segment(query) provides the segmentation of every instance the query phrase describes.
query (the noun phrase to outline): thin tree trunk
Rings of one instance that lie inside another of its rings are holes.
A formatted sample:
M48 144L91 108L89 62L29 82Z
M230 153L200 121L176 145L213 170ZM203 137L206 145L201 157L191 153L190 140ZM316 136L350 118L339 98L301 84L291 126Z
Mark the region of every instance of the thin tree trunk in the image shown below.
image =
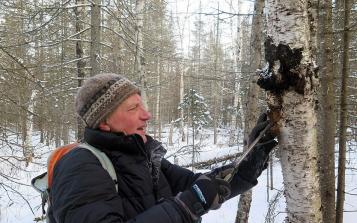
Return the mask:
M269 166L267 170L266 184L266 188L267 200L266 200L269 204L270 196L270 191L269 193L270 185L270 181L269 183L270 179L270 177Z
M180 74L180 103L183 103L184 93L184 67L182 67ZM181 140L183 142L185 142L185 138L184 123L184 113L183 109L181 109L180 114L180 124ZM187 133L188 135L188 132Z
M180 67L181 65L180 73L180 77L179 94L180 98L179 103L183 103L184 95L185 84L184 81L184 77L186 70L184 61L183 61L177 66ZM185 28L185 24L186 20L185 20L182 25L178 19L177 22L177 24L179 28L178 27L180 38L180 42L181 56L183 59L183 45ZM186 141L184 126L184 112L182 108L180 111L180 121L179 126L180 124L181 141L184 142ZM186 8L186 14L188 14L188 12L190 3L188 0ZM175 1L176 5L176 9L178 9L178 0ZM178 11L175 12L178 13Z
M83 29L83 24L85 17L84 12L84 8L78 5L83 5L83 4L85 0L76 0L76 5L78 6L74 9L76 20L75 19L76 34L77 32L76 39L77 39L76 44L76 51L77 67L78 87L81 87L82 85L83 80L85 76L85 67L86 63L83 58L84 57L84 53L82 41L82 35L81 33ZM84 125L83 121L79 116L77 119L77 139L81 139L83 136L84 129Z
M43 43L44 39L44 31L40 30L39 38L36 38L35 43L35 48L36 48L40 49L35 52L35 56L38 60L36 72L36 76L38 76L40 80L44 80L45 82L44 68L43 70L45 59L45 51L42 47L38 47ZM38 118L38 129L40 132L40 142L44 144L44 130L45 132L44 125L44 118L42 115L36 118ZM40 106L39 107L39 113L43 115L44 109L44 101L43 97L40 97L39 102ZM38 1L34 1L35 7L37 9L41 9L39 8L43 7L43 2L39 5ZM43 13L45 12L40 12L40 18L39 23L43 23L44 18ZM36 24L35 20L34 19L33 24L35 28Z
M135 9L136 13L136 45L135 66L135 73L139 75L139 77L141 88L141 96L144 104L147 108L147 83L145 67L144 47L143 42L143 33L144 15L144 11L145 1L143 0L136 0L136 5Z
M153 135L157 136L156 132L157 134L158 132L158 138L161 139L161 123L160 110L161 88L161 68L161 61L160 56L157 56L157 90L156 99L156 103L155 126L155 134Z
M190 110L192 133L192 171L195 172L195 170L194 166L196 157L195 158L196 153L195 148L195 130L193 110L194 109L193 107L194 103L193 99L194 100L193 96L191 96L191 107L189 108Z
M274 188L274 179L273 175L274 171L273 173L274 167L273 169L274 161L273 163L274 157L272 154L270 157L269 163L270 173L270 190L273 190ZM266 186L269 187L269 185Z
M29 103L27 110L26 121L26 136L24 142L23 149L23 153L26 163L26 167L32 160L34 155L33 150L32 137L33 133L34 115L34 109L36 105L36 99L38 92L39 94L38 90L32 90L30 98L28 103Z
M236 143L238 144L239 139L238 138L237 127L244 129L244 125L238 125L238 115L240 118L240 120L244 120L244 115L242 111L242 104L240 100L240 93L241 89L240 88L241 84L240 82L241 78L240 61L241 57L240 53L241 51L240 49L242 45L241 43L242 41L241 34L239 26L240 22L240 16L237 16L236 39L237 40L232 41L232 46L235 50L234 49L235 54L233 65L235 73L234 77L234 87L233 104L234 112L232 112L231 118L230 131L229 142L229 146L233 146L235 142ZM234 39L233 31L232 29L232 39ZM238 6L240 6L240 2L238 0ZM233 30L233 21L232 23L232 27L231 27ZM232 4L232 0L231 1L231 6Z
M239 223L248 222L250 209L251 205L252 197L252 191L250 190L241 195L240 196L238 207L238 211L236 216L235 223Z
M198 90L201 94L203 91L202 86L203 85L198 83L200 83L199 76L203 75L202 74L201 67L201 58L202 38L203 30L202 13L202 5L201 0L200 0L199 5L199 25L198 42L198 47L197 52L198 50L197 60L198 58L197 72L196 77L197 77L196 81L198 88Z
M175 122L171 121L169 130L168 141L168 145L171 146L173 145L173 135L174 123Z
M251 35L251 42L250 44L253 51L250 62L250 68L249 70L254 72L260 67L261 57L261 44L262 22L263 16L264 0L257 0L255 3L255 16L253 16L252 30ZM248 92L246 102L246 111L244 127L244 138L246 141L251 130L254 126L258 117L258 98L259 88L256 82L257 80L256 75L250 75ZM252 198L252 191L250 190L240 196L237 213L235 223L247 223L248 221ZM246 143L244 143L244 150L248 149Z
M332 4L331 0L320 0L319 24L320 44L319 50L320 60L319 68L320 66L321 98L321 104L319 136L320 141L319 145L320 163L320 179L321 195L323 219L324 223L335 223L335 153L334 155L335 147L335 134L336 130L335 115L335 95L334 84L333 61L333 54L332 49L333 45L332 40Z
M217 128L218 128L219 114L218 109L219 111L218 94L218 86L217 82L213 82L213 97L214 103L213 101L214 111L213 117L214 131L214 144L217 144L218 133ZM218 3L217 14L216 35L215 42L214 69L214 77L218 77L217 71L218 61L218 54L219 34L219 26L220 22L219 13L219 1Z
M99 0L94 0L92 1L91 12L91 40L90 55L90 59L91 71L90 75L93 76L100 73L100 43L100 37L101 11L101 5L100 7L101 1Z
M336 223L343 223L343 214L345 194L345 177L346 147L347 135L346 137L348 110L347 101L348 93L347 82L349 74L349 56L350 34L349 28L350 12L350 4L349 0L344 0L344 23L343 46L343 51L342 74L341 90L340 103L340 115L339 138L339 148L338 171L337 198L336 211Z

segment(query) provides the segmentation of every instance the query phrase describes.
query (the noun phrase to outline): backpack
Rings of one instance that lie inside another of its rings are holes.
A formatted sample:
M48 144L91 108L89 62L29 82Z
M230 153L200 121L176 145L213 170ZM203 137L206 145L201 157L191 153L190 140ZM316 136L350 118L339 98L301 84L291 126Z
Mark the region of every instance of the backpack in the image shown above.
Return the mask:
M31 182L32 187L40 193L42 201L41 203L42 207L42 211L45 216L46 213L45 206L48 201L48 207L50 206L49 197L49 193L52 183L53 175L53 171L56 164L63 156L73 149L77 147L83 148L91 151L93 155L97 157L100 162L102 166L108 173L115 183L116 191L118 191L117 176L114 168L112 163L106 154L94 147L86 143L80 143L76 142L59 147L52 151L47 161L47 172L44 173L32 179ZM47 222L49 221L46 215Z

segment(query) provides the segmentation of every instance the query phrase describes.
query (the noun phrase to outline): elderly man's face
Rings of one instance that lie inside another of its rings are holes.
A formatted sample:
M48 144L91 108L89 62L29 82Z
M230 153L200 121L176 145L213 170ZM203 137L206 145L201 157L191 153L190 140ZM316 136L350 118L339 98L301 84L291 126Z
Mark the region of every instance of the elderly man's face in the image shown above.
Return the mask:
M147 121L151 119L151 114L147 111L143 104L140 94L134 94L129 97L116 108L107 118L107 119L99 124L99 129L105 131L118 132L122 132L127 135L133 134L137 134L141 136L145 142L147 141L146 134Z

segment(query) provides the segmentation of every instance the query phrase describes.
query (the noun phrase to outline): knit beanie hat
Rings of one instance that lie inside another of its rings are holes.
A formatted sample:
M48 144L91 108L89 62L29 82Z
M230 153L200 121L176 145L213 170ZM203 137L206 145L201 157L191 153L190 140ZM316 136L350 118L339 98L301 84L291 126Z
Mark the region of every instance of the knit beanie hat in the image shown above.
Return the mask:
M107 73L103 74L99 74L90 78L86 80L78 91L75 100L75 106L77 114L83 119L87 126L91 128L96 129L101 121L105 118L112 112L126 99L130 96L136 93L140 94L139 88L132 82L126 78L120 75L111 73Z

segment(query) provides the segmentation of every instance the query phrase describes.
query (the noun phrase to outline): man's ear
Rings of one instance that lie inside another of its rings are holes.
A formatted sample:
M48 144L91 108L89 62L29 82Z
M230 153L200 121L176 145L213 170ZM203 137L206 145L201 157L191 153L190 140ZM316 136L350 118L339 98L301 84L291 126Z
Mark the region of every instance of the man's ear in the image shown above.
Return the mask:
M106 122L103 121L99 123L98 128L103 131L110 132L111 128L110 127Z

